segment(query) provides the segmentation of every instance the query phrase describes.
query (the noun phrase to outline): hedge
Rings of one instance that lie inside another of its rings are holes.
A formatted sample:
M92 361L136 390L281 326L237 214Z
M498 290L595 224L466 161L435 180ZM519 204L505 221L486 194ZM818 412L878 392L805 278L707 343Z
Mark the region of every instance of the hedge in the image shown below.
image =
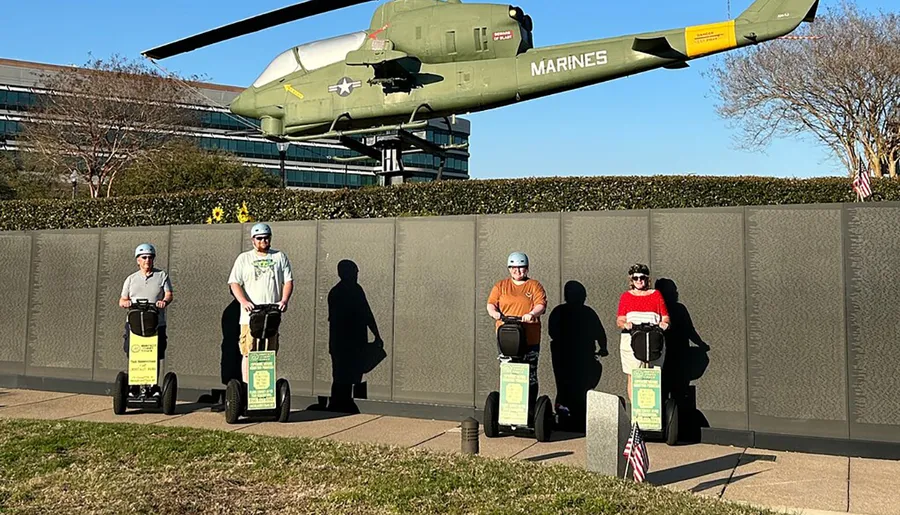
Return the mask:
M785 179L754 177L714 177L680 176L533 178L526 179L449 181L321 192L302 190L233 190L79 200L16 200L0 202L0 230L30 230L191 224L206 223L216 207L225 210L220 222L236 222L240 206L245 205L252 220L275 221L448 215L684 208L854 202L856 198L847 178ZM872 179L873 196L865 201L900 201L900 180Z

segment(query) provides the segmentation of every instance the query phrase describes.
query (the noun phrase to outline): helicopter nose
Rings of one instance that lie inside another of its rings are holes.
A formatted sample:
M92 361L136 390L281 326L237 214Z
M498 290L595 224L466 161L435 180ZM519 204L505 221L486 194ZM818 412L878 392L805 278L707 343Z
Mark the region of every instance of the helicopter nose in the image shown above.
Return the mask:
M256 109L256 93L251 89L245 90L231 101L230 108L233 113L243 116L253 117Z

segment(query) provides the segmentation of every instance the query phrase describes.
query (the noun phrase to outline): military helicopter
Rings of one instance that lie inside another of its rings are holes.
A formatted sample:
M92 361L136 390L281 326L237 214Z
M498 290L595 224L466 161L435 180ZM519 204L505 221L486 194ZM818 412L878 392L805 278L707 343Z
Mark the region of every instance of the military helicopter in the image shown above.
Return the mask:
M229 104L232 113L260 120L262 135L276 141L304 141L335 137L354 150L365 151L351 135L420 129L431 119L483 111L660 68L675 69L687 67L690 60L778 38L794 31L801 23L814 21L819 0L756 0L736 18L723 22L538 48L534 48L534 20L519 7L506 4L463 3L459 0L389 0L376 8L369 29L292 47L275 57L255 81ZM368 0L307 0L188 37L141 53L147 58L158 60L285 23L372 1Z

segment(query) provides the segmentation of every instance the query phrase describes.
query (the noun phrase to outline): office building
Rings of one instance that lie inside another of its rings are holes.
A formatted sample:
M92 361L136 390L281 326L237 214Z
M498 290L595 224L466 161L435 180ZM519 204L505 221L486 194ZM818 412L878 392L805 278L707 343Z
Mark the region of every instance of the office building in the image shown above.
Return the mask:
M204 148L226 150L248 165L261 167L274 174L280 174L280 155L276 144L258 135L246 135L247 128L259 126L259 121L234 115L225 106L243 90L238 87L206 83L194 84L199 93L191 96L197 100L193 107L201 111L200 123L186 132ZM321 189L354 188L378 183L377 172L381 170L380 163L372 159L349 162L338 162L333 159L361 156L334 141L323 140L314 142L291 143L285 154L285 174L288 187ZM56 65L0 59L0 151L15 152L21 149L16 139L28 111L46 91L40 87L41 74L53 73L63 67ZM458 117L452 122L452 133L444 121L432 121L425 130L413 131L418 136L438 144L453 144L467 143L471 131L469 121ZM429 181L436 177L440 163L440 158L414 149L403 153L403 163L408 181ZM444 164L442 179L468 179L468 152L464 150L451 150Z

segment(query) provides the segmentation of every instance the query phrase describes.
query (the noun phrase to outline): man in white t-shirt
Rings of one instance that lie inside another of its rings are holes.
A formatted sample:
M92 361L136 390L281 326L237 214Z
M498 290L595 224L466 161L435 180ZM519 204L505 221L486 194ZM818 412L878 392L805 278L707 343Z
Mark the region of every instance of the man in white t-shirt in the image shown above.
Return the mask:
M241 329L239 343L242 356L242 374L244 383L248 382L249 372L249 353L252 349L253 339L250 333L250 313L256 305L269 304L277 304L282 312L286 310L292 293L293 285L291 264L286 254L270 247L272 232L268 224L260 223L251 227L251 236L253 249L239 254L235 261L228 280L230 288L242 308L239 323ZM268 350L278 351L278 335L268 340Z

